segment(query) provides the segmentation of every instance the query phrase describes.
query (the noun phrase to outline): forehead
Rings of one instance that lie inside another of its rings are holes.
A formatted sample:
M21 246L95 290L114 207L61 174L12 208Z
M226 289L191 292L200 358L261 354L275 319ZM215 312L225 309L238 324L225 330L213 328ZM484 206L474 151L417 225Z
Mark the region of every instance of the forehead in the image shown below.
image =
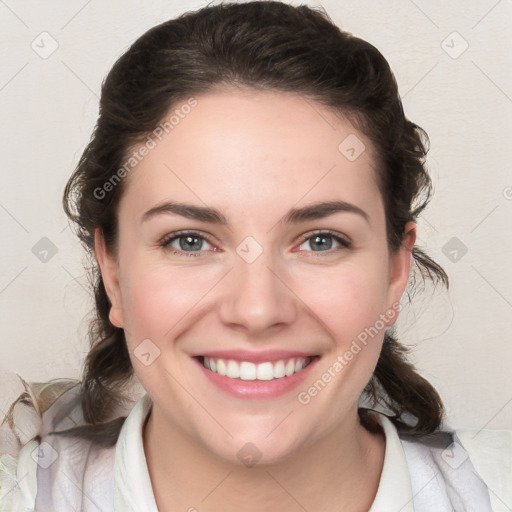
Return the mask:
M376 180L374 149L368 139L347 121L328 108L308 98L293 93L231 89L194 96L193 103L188 99L175 105L162 121L159 129L151 133L145 143L151 147L128 175L127 186L122 202L131 204L138 212L166 198L202 202L220 207L237 206L251 213L251 206L261 209L262 203L276 205L280 202L294 204L302 200L350 199L358 199L364 202L373 201L379 196ZM135 153L141 149L142 144L134 148Z

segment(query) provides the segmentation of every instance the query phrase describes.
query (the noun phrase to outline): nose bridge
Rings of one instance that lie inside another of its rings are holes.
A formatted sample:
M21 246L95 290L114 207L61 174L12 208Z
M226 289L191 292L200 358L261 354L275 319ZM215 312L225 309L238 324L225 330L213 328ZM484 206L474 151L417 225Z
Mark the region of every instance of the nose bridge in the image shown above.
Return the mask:
M238 324L245 327L249 331L260 331L278 324L284 324L292 322L295 317L296 311L293 296L288 287L283 283L286 279L277 260L270 249L265 249L252 237L247 237L237 246L234 262L234 268L228 279L227 285L228 289L221 308L221 319L227 324Z

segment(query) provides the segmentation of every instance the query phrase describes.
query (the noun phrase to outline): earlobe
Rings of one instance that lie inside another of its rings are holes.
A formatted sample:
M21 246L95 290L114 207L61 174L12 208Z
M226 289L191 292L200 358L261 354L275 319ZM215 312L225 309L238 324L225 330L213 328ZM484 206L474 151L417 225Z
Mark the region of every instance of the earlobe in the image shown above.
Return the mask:
M111 304L109 315L110 322L117 327L122 328L124 323L122 311L122 307L120 290L118 278L118 269L116 259L108 250L106 246L103 234L100 228L96 228L94 236L95 255L98 263L107 295Z

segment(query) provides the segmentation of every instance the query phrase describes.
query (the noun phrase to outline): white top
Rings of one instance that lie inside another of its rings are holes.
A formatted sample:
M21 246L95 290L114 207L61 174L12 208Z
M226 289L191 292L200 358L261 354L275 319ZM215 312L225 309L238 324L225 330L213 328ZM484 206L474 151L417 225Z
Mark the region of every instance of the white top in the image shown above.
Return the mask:
M123 425L116 445L108 448L98 447L89 441L44 434L58 425L72 426L76 405L72 414L59 418L53 405L47 412L53 411L53 417L42 429L41 441L33 440L24 445L16 458L8 454L0 456L0 512L68 512L72 510L87 512L158 512L153 492L143 446L142 427L152 405L149 395L144 394L132 409ZM369 512L510 512L512 508L512 430L477 430L463 429L439 432L430 442L406 440L399 435L395 426L382 412L371 411L384 430L386 440L385 459L377 494ZM200 510L200 504L190 504ZM65 395L74 396L69 390Z

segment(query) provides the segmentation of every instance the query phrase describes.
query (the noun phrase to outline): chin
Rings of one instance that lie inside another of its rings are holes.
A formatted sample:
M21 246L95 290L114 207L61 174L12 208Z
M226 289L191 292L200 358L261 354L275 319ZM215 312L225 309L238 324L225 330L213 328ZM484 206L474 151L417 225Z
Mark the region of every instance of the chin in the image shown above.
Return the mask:
M238 435L233 439L229 437L221 443L217 442L205 444L207 448L213 454L219 458L231 464L249 468L282 463L294 457L297 453L301 444L297 438L295 442L289 432L274 432L268 435L268 429L256 431L253 429L246 429L246 435Z

